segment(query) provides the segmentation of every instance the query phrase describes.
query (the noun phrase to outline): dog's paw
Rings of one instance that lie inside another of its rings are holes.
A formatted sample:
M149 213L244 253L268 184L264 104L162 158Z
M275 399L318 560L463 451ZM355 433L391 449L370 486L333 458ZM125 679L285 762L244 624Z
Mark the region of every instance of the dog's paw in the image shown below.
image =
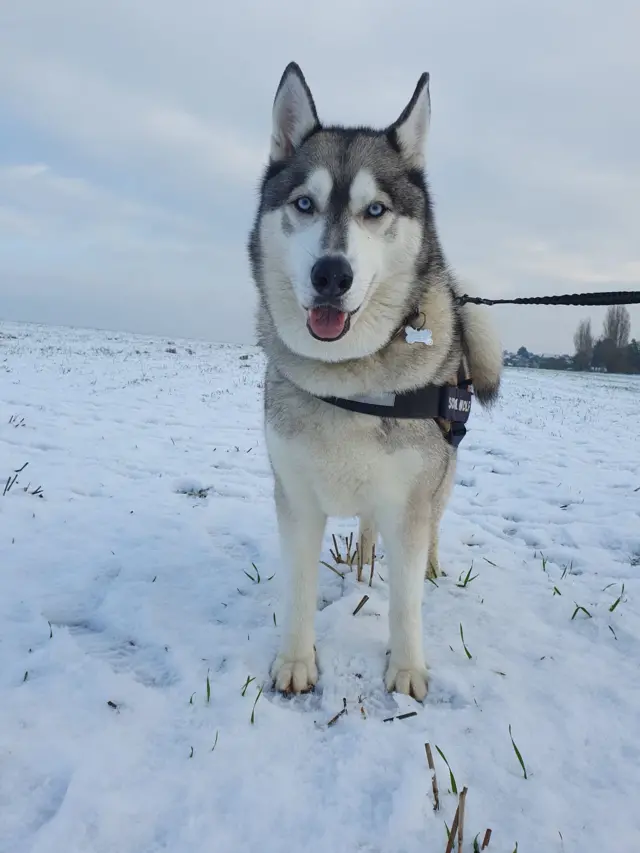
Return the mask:
M422 702L426 696L428 691L428 673L426 667L411 667L407 666L403 667L390 663L385 678L385 683L389 692L397 692L414 697L417 701Z
M313 651L310 655L293 659L283 655L279 655L272 666L271 673L275 687L279 691L285 693L303 693L312 689L318 680L318 672Z

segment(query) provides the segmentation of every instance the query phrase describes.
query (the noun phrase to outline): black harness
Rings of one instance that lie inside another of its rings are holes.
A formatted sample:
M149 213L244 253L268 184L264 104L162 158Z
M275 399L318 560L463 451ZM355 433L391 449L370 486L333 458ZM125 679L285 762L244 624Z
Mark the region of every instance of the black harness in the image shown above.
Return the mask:
M466 434L465 424L470 414L472 397L472 380L465 377L462 364L458 372L458 385L447 384L441 386L432 384L407 392L385 394L378 397L355 397L351 398L320 397L326 402L349 411L389 419L433 419L438 423L447 442L456 449Z

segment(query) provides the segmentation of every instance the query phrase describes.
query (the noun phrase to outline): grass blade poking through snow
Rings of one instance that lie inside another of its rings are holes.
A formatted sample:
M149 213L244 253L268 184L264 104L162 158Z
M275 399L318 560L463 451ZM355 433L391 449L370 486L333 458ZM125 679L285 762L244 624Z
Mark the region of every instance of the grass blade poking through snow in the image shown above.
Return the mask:
M588 618L592 618L591 613L584 607L574 602L576 606L570 621L573 621L579 612L583 612Z
M260 573L255 563L252 562L251 564L255 572L255 576L243 569L245 575L255 584L261 584L262 580ZM275 576L275 574L265 579L267 581L272 580Z
M207 703L210 703L211 694L211 690L209 674L209 670L207 671L206 686L206 699Z
M252 726L255 722L255 710L257 703L261 696L263 691L263 685L261 685L258 691L253 707L250 720Z
M254 681L255 681L255 677L252 677L248 676L246 681L245 682L241 691L241 695L244 697L246 693L246 691L249 685Z
M621 601L624 594L625 587L623 582L620 595L613 604L609 607L609 611L612 612L615 610Z
M472 659L472 655L468 649L465 643L462 624L460 622L460 635L464 650L468 659L470 660Z
M525 781L528 777L526 767L521 754L513 738L512 734L511 725L509 725L509 732L514 751L522 768Z
M339 571L333 566L326 562L321 560L319 564L323 565L329 569L337 575L343 580L345 579L345 575L341 572Z
M447 766L450 774L450 778L451 790L454 795L458 794L457 786L455 777L447 760L444 754L440 748L436 744L436 749L439 754Z
M256 573L255 577L250 573L243 569L245 575L255 584L260 584L261 580L260 573L254 562L252 565Z
M462 579L462 573L460 576L456 586L460 588L465 588L474 580L478 577L478 573L472 576L471 574L473 569L473 561L463 580Z

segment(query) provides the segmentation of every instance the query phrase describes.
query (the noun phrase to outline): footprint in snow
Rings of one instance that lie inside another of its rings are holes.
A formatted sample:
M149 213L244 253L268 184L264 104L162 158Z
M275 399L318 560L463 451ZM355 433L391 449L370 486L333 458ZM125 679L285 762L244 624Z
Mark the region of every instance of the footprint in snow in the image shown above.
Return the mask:
M139 643L133 640L115 636L100 627L89 622L68 625L69 631L83 651L89 656L105 661L116 673L128 673L137 682L144 686L157 688L168 687L178 682L179 676L168 660L169 654L165 647Z

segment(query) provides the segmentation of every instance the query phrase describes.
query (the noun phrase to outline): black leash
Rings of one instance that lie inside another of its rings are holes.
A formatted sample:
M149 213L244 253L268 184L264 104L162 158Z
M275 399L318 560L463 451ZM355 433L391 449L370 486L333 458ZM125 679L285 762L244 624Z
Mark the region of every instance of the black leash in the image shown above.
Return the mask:
M472 395L469 386L472 380L467 378L461 365L458 374L458 385L430 385L408 392L383 395L384 399L320 397L325 402L340 408L360 414L366 414L386 419L420 419L435 420L441 428L445 439L452 447L457 448L466 434L465 423L469 417ZM497 305L502 304L590 306L604 306L640 303L640 291L621 291L507 299L486 299L465 294L456 298L457 304ZM406 318L392 339L409 330L419 332L424 329L426 318L423 312L417 311L411 316Z
M576 306L604 306L634 304L640 304L640 291L621 291L615 292L586 293L536 297L526 297L511 299L486 299L478 297L472 297L466 294L457 298L457 304L462 305L470 303L480 305L516 304L529 305L553 305Z

